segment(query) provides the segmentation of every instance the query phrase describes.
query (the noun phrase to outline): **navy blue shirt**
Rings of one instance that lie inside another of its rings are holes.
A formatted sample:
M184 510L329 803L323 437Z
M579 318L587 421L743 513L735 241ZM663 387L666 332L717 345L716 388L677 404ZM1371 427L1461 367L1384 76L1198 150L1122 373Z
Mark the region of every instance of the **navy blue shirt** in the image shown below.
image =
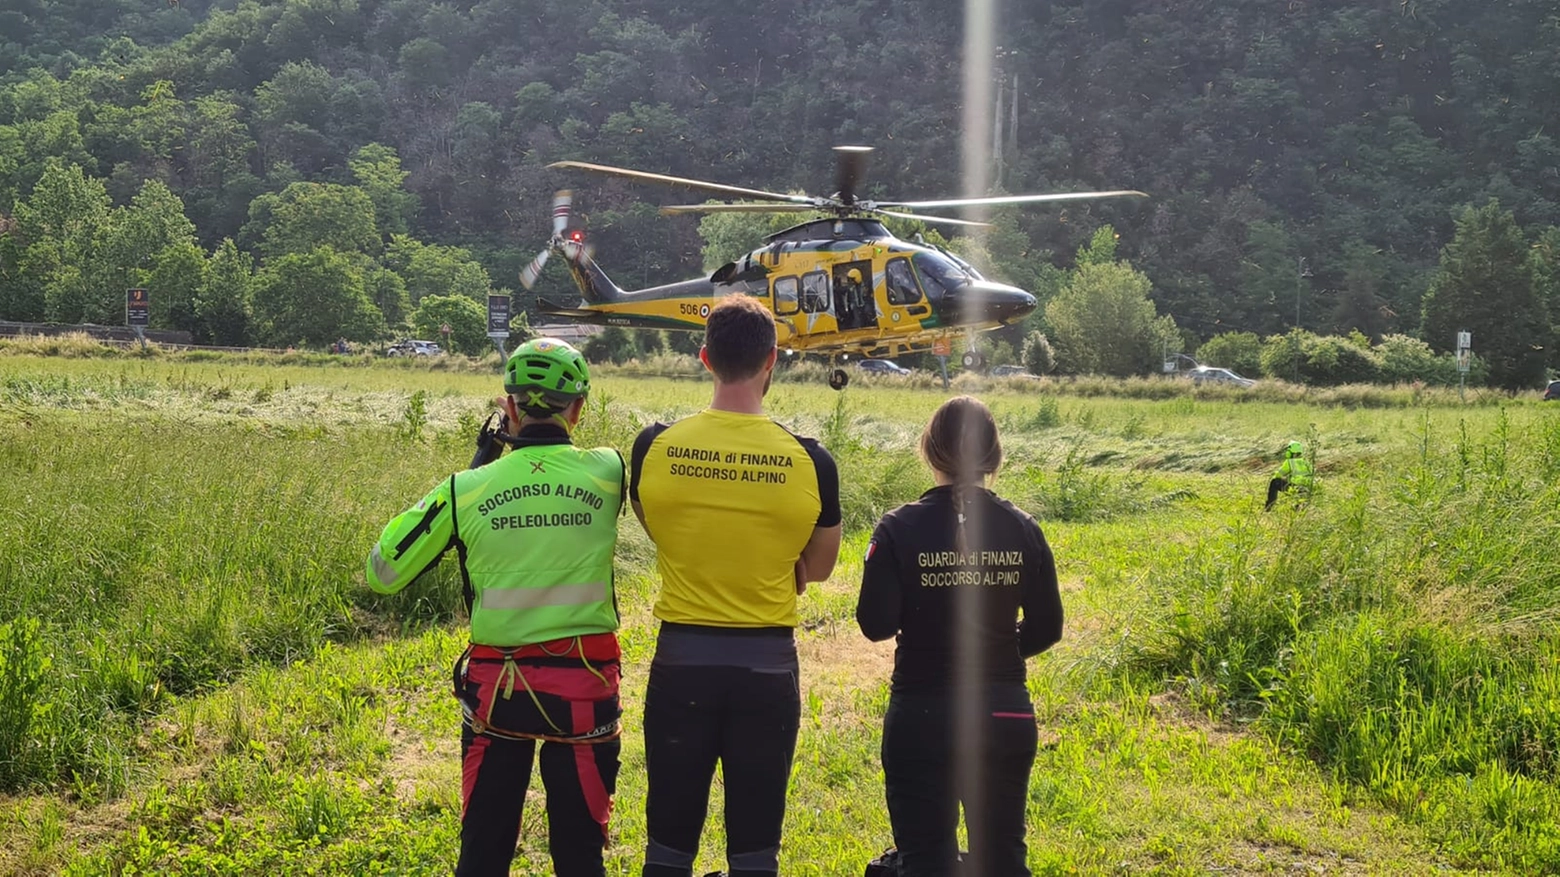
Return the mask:
M940 690L960 680L975 680L982 684L1024 682L1024 659L1047 649L1061 639L1063 616L1053 554L1034 518L985 488L942 486L928 491L919 499L887 513L878 524L869 545L857 610L858 625L868 638L879 642L897 634L893 691Z

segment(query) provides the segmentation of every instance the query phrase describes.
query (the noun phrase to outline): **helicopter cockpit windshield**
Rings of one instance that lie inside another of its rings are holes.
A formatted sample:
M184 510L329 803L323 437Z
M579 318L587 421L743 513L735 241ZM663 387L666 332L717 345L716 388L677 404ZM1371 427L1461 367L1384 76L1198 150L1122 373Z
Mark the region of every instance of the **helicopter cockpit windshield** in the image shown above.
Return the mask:
M970 278L977 281L985 279L981 272L975 268L972 264L953 252L945 250L939 250L943 254L959 265Z
M938 300L945 293L956 289L966 284L971 278L969 274L951 259L941 253L922 251L914 254L912 261L919 275L929 298Z

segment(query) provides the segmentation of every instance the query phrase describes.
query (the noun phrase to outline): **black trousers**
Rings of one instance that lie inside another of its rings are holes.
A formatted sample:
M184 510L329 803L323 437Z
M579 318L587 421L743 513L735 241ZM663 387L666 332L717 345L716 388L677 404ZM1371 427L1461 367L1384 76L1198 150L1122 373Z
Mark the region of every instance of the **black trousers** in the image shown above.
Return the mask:
M991 689L981 700L980 714L957 720L955 698L949 693L892 693L885 719L881 752L888 805L895 844L900 853L903 877L950 877L956 873L984 877L1029 877L1024 821L1029 779L1037 748L1038 732L1027 692L1021 684ZM960 866L956 837L959 804L963 804L970 849ZM975 739L958 739L955 727L967 728Z
M467 789L461 828L461 851L455 874L459 877L508 876L518 840L523 804L530 779L537 741L506 739L474 734L468 726L462 733L463 783ZM614 740L589 746L549 742L541 743L540 770L546 793L550 852L556 877L604 877L603 852L607 838L603 807L610 811L610 797L615 791L621 742Z
M1275 477L1270 480L1265 506L1265 510L1270 510L1280 493L1288 489L1289 484L1287 480L1281 477Z
M645 704L644 725L648 787L646 808L648 840L643 877L689 877L697 854L716 762L721 764L725 788L724 812L729 875L776 875L787 791L800 718L800 697L795 671L764 671L724 666L670 666L652 664Z

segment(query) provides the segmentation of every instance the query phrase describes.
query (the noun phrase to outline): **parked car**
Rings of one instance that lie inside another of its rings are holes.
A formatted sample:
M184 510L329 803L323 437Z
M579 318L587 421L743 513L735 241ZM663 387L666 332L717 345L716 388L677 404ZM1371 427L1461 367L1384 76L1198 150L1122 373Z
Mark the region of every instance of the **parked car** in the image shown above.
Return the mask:
M1000 365L992 368L990 372L991 376L996 377L1011 377L1034 378L1038 377L1019 365Z
M871 374L904 376L910 375L911 371L890 360L863 359L855 362L858 369Z
M1195 385L1201 385L1205 383L1216 384L1224 384L1241 387L1250 387L1255 385L1256 381L1241 376L1228 369L1208 366L1199 366L1188 373Z
M1560 380L1549 382L1545 391L1543 398L1545 400L1560 400Z
M401 340L389 346L386 352L390 356L436 356L442 354L442 349L438 343L422 340Z

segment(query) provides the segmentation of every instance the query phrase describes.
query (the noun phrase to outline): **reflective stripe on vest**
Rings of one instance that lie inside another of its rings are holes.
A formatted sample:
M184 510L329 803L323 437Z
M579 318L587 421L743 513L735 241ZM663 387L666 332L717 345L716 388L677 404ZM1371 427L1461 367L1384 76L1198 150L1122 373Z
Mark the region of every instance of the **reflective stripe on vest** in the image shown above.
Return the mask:
M481 608L513 610L553 606L574 606L606 601L609 597L608 582L602 581L577 584L563 584L532 588L495 588L484 590L481 596Z
M475 596L471 616L472 642L499 647L527 645L576 636L612 632L619 626L612 586L618 515L622 506L623 463L617 452L609 448L585 449L561 444L520 447L488 466L455 475L456 532L464 548L463 565Z

